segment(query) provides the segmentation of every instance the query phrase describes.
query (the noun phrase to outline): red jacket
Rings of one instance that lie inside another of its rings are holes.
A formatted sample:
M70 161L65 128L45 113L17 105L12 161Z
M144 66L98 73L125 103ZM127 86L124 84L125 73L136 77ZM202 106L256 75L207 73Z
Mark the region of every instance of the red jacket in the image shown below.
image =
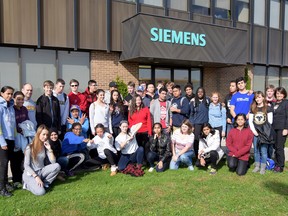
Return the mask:
M89 113L89 108L91 104L97 100L97 96L96 93L90 93L88 86L82 94L86 97L86 107L85 111L88 116Z
M242 130L236 129L238 128L233 128L228 134L227 140L226 141L226 145L229 150L229 156L233 156L233 155L240 160L249 161L250 151L252 144L254 135L250 128L243 128Z
M80 108L82 112L82 113L86 113L87 102L86 99L85 95L83 95L83 94L79 92L76 94L75 94L71 92L68 95L69 99L70 107L73 105L78 105Z
M150 112L147 106L143 108L139 110L141 111L136 111L131 117L129 112L128 115L129 128L130 128L134 125L138 123L142 122L142 126L141 127L138 131L139 132L148 132L148 135L152 135L152 125Z

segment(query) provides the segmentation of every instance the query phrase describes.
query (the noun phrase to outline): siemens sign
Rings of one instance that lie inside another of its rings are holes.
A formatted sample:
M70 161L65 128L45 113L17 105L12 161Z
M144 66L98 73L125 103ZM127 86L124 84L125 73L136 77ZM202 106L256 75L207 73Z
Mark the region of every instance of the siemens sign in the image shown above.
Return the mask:
M154 27L150 29L151 36L153 36L149 39L154 42L158 42L171 43L188 45L195 46L200 46L202 47L206 46L206 38L205 40L206 35L197 33L181 31L177 31L169 29L163 29Z

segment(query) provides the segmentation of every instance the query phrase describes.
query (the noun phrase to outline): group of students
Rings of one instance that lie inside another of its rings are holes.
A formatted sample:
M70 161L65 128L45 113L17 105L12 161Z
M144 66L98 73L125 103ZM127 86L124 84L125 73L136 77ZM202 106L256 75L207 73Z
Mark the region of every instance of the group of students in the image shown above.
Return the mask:
M288 130L288 110L287 91L282 87L268 86L265 93L258 91L254 92L246 90L246 83L243 77L230 82L230 92L222 103L219 92L212 92L210 97L206 96L205 89L200 86L193 95L193 84L187 84L184 88L186 95L182 96L181 87L171 82L166 83L159 81L156 89L153 83L140 82L139 86L135 89L135 83L129 82L127 88L128 94L124 99L117 89L117 83L113 81L109 83L109 90L97 89L97 84L95 80L90 80L84 93L78 92L79 82L73 78L70 82L71 91L67 96L64 92L65 80L59 79L54 83L48 80L43 83L44 94L39 97L35 104L31 98L33 90L32 84L25 84L21 91L16 91L10 86L1 87L0 108L0 161L0 195L8 197L12 195L10 191L20 186L36 195L43 195L55 179L65 180L64 177L74 175L73 171L78 167L86 168L92 166L106 168L111 167L111 177L119 172L136 176L144 176L143 164L148 165L148 172L162 172L168 169L177 170L182 163L187 166L189 171L194 171L193 158L197 167L206 167L211 175L217 174L217 164L226 153L228 168L239 175L246 175L252 142L254 146L255 173L265 174L267 158L271 158L275 150L275 165L274 172L283 172L285 163L284 146ZM9 160L11 167L13 184L9 184L7 172ZM221 149L221 141L226 137L227 152ZM21 166L24 159L24 172Z

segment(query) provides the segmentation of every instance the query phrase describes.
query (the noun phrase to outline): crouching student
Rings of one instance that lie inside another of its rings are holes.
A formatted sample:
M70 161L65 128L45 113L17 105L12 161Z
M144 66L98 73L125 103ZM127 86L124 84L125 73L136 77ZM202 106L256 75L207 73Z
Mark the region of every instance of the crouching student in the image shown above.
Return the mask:
M252 131L248 127L246 123L246 115L242 113L239 114L235 116L234 128L229 132L226 142L226 145L229 151L229 153L227 157L228 166L230 171L234 172L235 170L238 175L245 175L248 169L248 162L250 154L250 150L252 145L254 135Z
M117 156L117 152L113 145L114 140L111 134L105 132L105 128L103 124L100 123L96 125L95 130L96 135L93 139L92 143L89 142L87 145L89 149L93 149L96 148L98 153L98 157L92 159L96 160L101 165L109 163L111 166L111 171L110 176L113 176L117 174L117 163L118 161Z
M57 176L61 168L57 162L56 164L56 159L52 149L48 141L47 143L49 133L48 128L44 125L40 125L37 130L35 137L30 145L26 147L25 154L24 164L23 183L23 189L27 189L35 195L44 195L47 189ZM47 156L51 164L45 166L44 163L46 155Z
M202 127L202 130L200 135L199 146L199 151L198 158L196 162L196 166L199 167L203 166L204 167L208 165L209 174L214 175L217 173L217 164L220 160L223 157L224 153L220 146L220 134L218 130L213 129L211 125L208 123L204 123Z
M173 134L171 140L172 138L172 155L173 153L172 159L170 163L170 169L175 170L179 168L180 163L185 163L183 164L187 165L189 170L193 172L194 168L192 164L192 158L194 155L193 147L194 139L194 135L192 132L192 126L188 119L183 121L179 129L176 129Z
M162 133L162 127L161 123L155 123L153 126L153 131L154 135L149 138L149 142L150 150L147 155L147 160L149 163L150 167L148 171L149 172L153 172L155 166L157 172L162 172L169 168L169 164L171 159L172 154L171 151L171 141L170 136L165 133ZM155 160L157 163L156 167L154 164Z
M142 123L138 123L134 125L130 128L130 132L128 129L128 122L124 120L119 123L121 124L120 125L121 133L116 137L115 142L116 149L119 151L121 150L121 154L118 166L119 171L120 171L125 174L130 174L134 175L139 176L143 175L144 173L142 170L143 159L144 155L144 149L142 146L138 146L135 136L135 135L142 125ZM135 163L137 164L134 168L133 164Z

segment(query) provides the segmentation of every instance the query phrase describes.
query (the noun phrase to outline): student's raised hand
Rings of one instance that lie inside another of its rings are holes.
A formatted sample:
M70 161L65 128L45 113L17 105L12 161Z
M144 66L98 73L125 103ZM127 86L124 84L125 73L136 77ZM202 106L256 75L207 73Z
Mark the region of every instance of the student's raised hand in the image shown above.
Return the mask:
M112 134L108 134L107 137L110 139L113 137Z
M68 116L67 121L69 124L73 124L74 122L74 120L69 117Z
M81 125L85 122L86 116L85 112L81 117L79 121L81 124Z
M44 147L49 151L51 151L51 144L50 146L49 142L44 142Z
M157 134L154 134L154 139L157 139L158 138Z

